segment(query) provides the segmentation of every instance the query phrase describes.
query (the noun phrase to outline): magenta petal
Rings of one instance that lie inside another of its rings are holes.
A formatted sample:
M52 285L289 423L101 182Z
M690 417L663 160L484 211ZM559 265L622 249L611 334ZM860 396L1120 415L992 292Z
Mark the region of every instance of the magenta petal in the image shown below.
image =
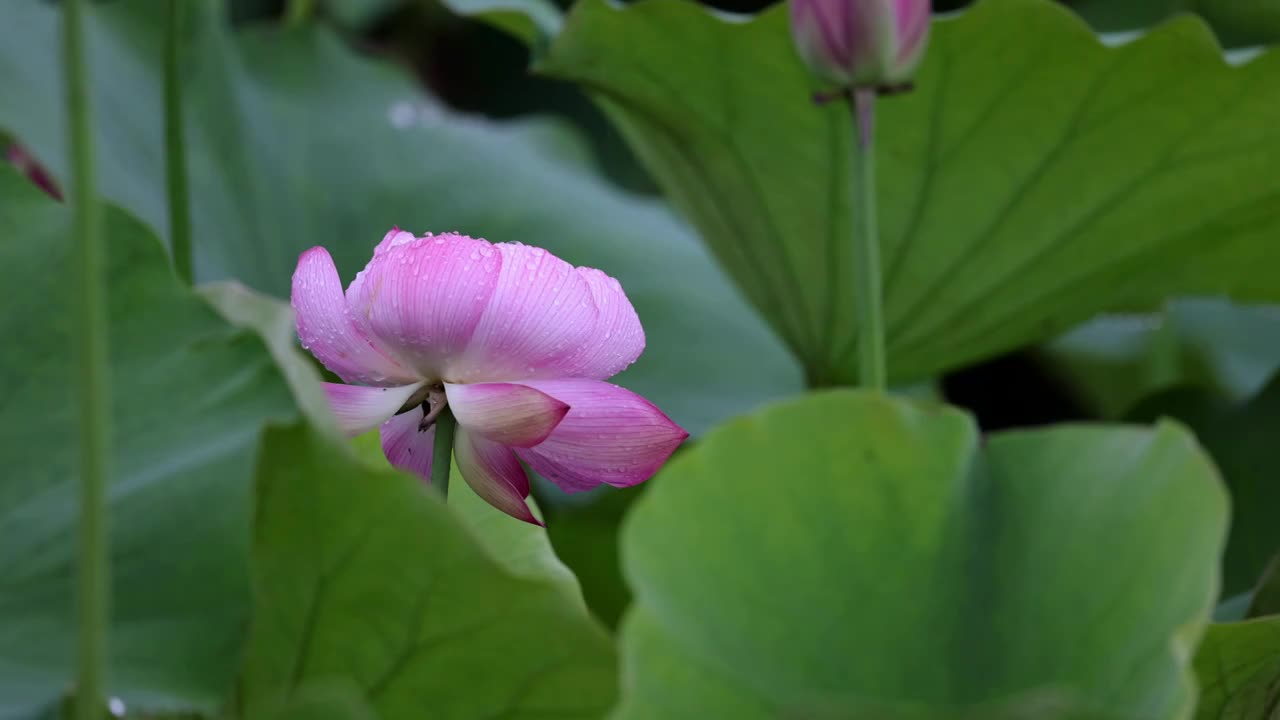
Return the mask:
M895 18L898 32L897 61L904 66L916 64L923 53L931 23L931 3L927 0L895 0Z
M474 382L500 378L562 377L562 363L578 353L583 346L596 340L593 334L598 315L589 285L573 266L540 248L513 243L500 243L494 246L502 254L501 278L472 337L464 359L457 364L457 373L445 379L457 382Z
M524 385L507 383L453 384L445 383L449 405L459 424L478 435L503 445L518 447L531 447L544 441L570 409L569 405L538 390Z
M373 429L395 414L412 395L422 387L422 383L387 388L381 387L322 383L323 390L338 421L339 428L347 435L353 437Z
M401 385L413 382L417 379L384 349L377 347L353 322L349 313L338 273L328 252L323 247L314 247L301 254L292 282L291 303L295 313L298 335L304 347L310 351L328 368L347 382L369 385Z
M637 359L645 347L645 336L637 314L618 281L599 270L591 268L577 268L577 273L588 283L598 314L597 321L590 338L574 355L562 364L563 372L561 377L580 377L604 380L618 374Z
M503 257L490 243L451 233L414 239L406 233L394 231L379 246L372 260L351 284L346 297L358 323L402 359L411 364L421 377L457 379L465 367L460 362L497 286Z
M619 486L635 485L651 477L689 435L651 403L635 393L605 382L585 379L560 379L522 382L570 405L570 411L546 440L535 447L515 451L536 471L568 492L587 490L601 483Z
M525 500L529 492L528 479L516 456L509 448L475 435L465 429L460 429L456 436L454 454L460 474L476 494L501 511L523 521L542 526L529 509Z
M410 411L393 417L382 424L380 428L380 434L383 452L392 466L418 476L425 481L430 482L433 447L435 430L434 426L423 432L418 427L424 415L420 406Z

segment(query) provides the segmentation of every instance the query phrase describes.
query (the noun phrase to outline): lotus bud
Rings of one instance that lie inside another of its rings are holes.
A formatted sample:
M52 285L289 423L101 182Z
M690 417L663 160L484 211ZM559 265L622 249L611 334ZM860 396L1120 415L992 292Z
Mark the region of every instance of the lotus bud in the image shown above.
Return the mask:
M800 56L812 70L825 80L846 88L892 89L909 83L924 53L930 24L930 0L791 0L790 11L792 34Z

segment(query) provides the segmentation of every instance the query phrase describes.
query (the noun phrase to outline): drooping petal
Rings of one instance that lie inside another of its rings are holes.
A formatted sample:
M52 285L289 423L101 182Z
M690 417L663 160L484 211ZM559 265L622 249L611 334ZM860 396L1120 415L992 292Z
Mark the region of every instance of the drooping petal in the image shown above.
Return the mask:
M426 482L430 481L433 447L435 431L434 425L425 431L419 431L419 425L424 415L423 410L419 407L408 412L393 417L382 424L380 428L380 435L383 452L392 466L418 476Z
M588 283L598 314L596 325L588 341L582 344L574 355L562 364L562 377L580 377L603 380L618 374L637 359L645 347L645 336L637 314L618 281L600 270L581 267L575 270Z
M598 314L588 282L571 265L540 248L514 243L500 243L494 246L502 255L501 276L462 360L454 368L455 374L445 378L451 382L472 382L500 379L563 377L562 365L593 339Z
M393 415L417 392L423 387L423 383L386 388L380 387L322 383L325 394L337 418L339 428L349 436L353 437L377 427Z
M375 338L411 365L421 377L456 379L458 366L497 287L503 259L491 243L449 233L409 240L402 234L391 235L349 288L347 295L349 304L359 323Z
M446 382L445 387L449 405L459 424L477 435L506 446L531 447L543 442L570 410L569 405L538 390L524 385L507 383L452 384Z
M527 476L512 450L500 444L480 437L464 428L459 428L455 441L454 454L460 474L476 494L500 510L518 519L541 526L541 522L532 514L525 501L529 493L529 486Z
M603 483L619 486L633 485L650 478L689 435L651 403L635 393L605 382L583 379L521 381L570 405L570 411L546 440L533 448L516 450L517 454L537 472L569 492L586 490Z
M417 381L415 375L396 359L394 353L379 345L356 326L349 312L338 273L328 252L322 247L314 247L301 254L292 282L291 303L295 313L298 334L303 346L311 352L328 368L347 382L369 385L402 385Z

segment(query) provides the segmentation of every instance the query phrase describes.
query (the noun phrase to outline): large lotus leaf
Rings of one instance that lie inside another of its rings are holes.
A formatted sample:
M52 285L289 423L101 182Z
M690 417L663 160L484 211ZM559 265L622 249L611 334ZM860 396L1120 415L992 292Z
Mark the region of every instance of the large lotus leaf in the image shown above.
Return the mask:
M324 27L262 28L232 37L217 20L194 11L183 62L197 276L203 281L233 277L258 290L285 297L298 253L316 244L328 247L347 280L366 263L376 242L393 223L417 231L456 230L491 239L541 245L576 264L599 267L619 278L637 307L648 336L648 351L619 381L650 398L691 431L800 387L800 374L792 359L729 285L689 231L660 205L611 188L573 158L561 159L541 126L499 124L452 113L432 102L398 67L358 57ZM101 185L107 195L158 228L166 227L160 96L161 16L152 0L128 0L95 6L88 29L96 89ZM45 2L8 4L0 17L0 128L12 133L61 178L65 170L56 9Z
M880 102L878 169L890 373L898 378L921 377L1054 335L1103 310L1148 305L1168 295L1220 292L1251 300L1280 297L1273 270L1280 261L1280 189L1273 170L1280 161L1280 52L1269 52L1239 68L1227 65L1203 22L1182 17L1123 47L1105 47L1079 19L1047 0L984 0L958 17L938 20L914 92ZM579 82L599 98L676 205L689 216L738 284L798 354L813 381L852 381L856 364L848 187L849 115L843 103L812 104L814 86L792 47L783 6L748 20L729 18L681 0L646 0L624 8L603 0L582 0L539 66L545 73Z
M561 14L555 3L550 0L444 0L444 4L452 11L462 15L473 15L531 45L538 45L558 32L561 21ZM435 6L430 0L324 0L326 10L344 25L366 26L379 17L401 6L414 3L429 7Z
M998 434L982 441L972 420L958 411L842 390L786 402L721 426L671 463L638 502L623 531L623 567L637 598L622 627L625 698L618 716L630 718L738 718L1175 717L1190 711L1194 696L1187 663L1212 607L1227 516L1226 497L1208 458L1179 426L1079 426Z
M585 609L583 591L576 576L557 556L546 529L516 519L495 508L477 495L459 474L455 461L447 502L451 509L473 532L493 558L513 575L528 579L545 581L558 588L570 603ZM379 434L376 430L354 438L351 442L358 457L371 467L386 470L393 469L382 450ZM527 501L536 517L541 519L545 516L531 496Z
M1247 612L1248 617L1256 617L1268 615L1280 615L1280 551L1272 558L1266 567L1253 592Z
M1280 617L1268 617L1243 622L1211 625L1196 653L1194 666L1201 688L1201 695L1195 716L1199 720L1271 720L1280 704Z
M1114 31L1139 29L1156 24L1177 13L1194 12L1208 21L1224 44L1234 46L1274 43L1280 40L1280 2L1272 0L1067 0L1066 4L1100 30Z
M1203 392L1168 391L1149 398L1135 409L1134 417L1144 419L1162 416L1174 417L1188 424L1214 459L1229 489L1233 502L1229 539L1223 559L1223 598L1253 589L1270 560L1280 549L1280 525L1277 521L1276 508L1280 507L1280 472L1276 472L1277 440L1280 436L1280 374L1254 396L1240 405L1223 407L1206 398Z
M341 680L384 720L431 718L598 718L615 701L616 665L612 640L555 581L513 572L493 557L433 492L416 479L394 471L375 469L356 459L341 443L335 444L302 426L270 432L260 464L254 567L256 596L254 624L237 701L245 716L259 717L286 703L299 687Z
M641 487L603 494L589 504L559 506L549 522L547 532L556 553L573 572L589 607L609 627L616 628L622 614L632 599L621 573L618 549L619 545L618 528L627 509L645 490Z
M1048 369L1070 386L1077 398L1105 417L1120 417L1145 395L1175 385L1193 385L1215 392L1227 400L1243 401L1259 391L1280 365L1280 305L1238 305L1222 299L1182 299L1171 302L1159 313L1112 314L1097 318L1042 346L1037 353Z
M222 699L238 665L250 608L248 561L252 469L263 425L298 416L289 388L261 339L230 325L173 275L160 242L139 223L116 209L106 210L103 233L109 249L110 333L114 431L110 490L112 579L109 690L132 706L156 708L210 708ZM5 167L0 167L0 283L7 289L0 324L0 468L0 717L28 717L66 693L75 672L74 599L78 486L71 305L72 230L69 211Z

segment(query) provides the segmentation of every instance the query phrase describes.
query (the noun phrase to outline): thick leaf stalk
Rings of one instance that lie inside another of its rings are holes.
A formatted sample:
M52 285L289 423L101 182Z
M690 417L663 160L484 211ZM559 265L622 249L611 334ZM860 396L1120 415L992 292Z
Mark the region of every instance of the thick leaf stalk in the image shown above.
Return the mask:
M105 698L109 571L106 490L108 484L111 435L107 305L104 253L95 183L89 92L84 59L81 0L67 0L63 6L63 49L71 172L71 204L73 217L75 310L76 380L79 415L80 513L78 574L78 672L76 712L79 720L95 720L100 717Z
M181 35L186 0L166 0L166 32L164 52L164 121L166 176L170 239L174 266L179 276L188 284L193 283L193 268L187 166L186 162L181 82L179 66Z

